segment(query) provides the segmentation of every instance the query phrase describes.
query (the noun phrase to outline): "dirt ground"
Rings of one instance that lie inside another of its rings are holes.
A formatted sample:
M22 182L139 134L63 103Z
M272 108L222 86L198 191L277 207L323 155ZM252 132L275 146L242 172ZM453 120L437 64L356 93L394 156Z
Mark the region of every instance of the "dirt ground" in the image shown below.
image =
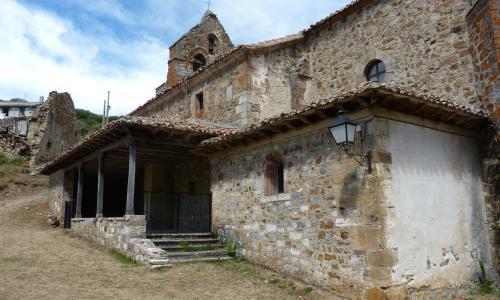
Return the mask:
M283 277L271 271L244 261L238 261L176 265L163 271L154 271L142 265L128 265L112 256L107 249L77 237L62 229L50 228L46 222L48 208L47 197L47 179L39 176L31 177L24 171L0 166L0 183L3 175L3 185L0 184L0 299L196 299L336 299L334 295L326 292ZM498 299L491 296L471 296L464 299Z
M308 293L307 286L284 278L263 268L244 262L203 263L178 265L163 271L153 271L142 265L130 266L125 265L111 256L107 250L88 241L75 237L62 229L52 229L46 224L47 208L47 190L39 185L35 187L19 182L18 186L10 192L0 192L0 299L184 299L326 299L332 297L316 289Z

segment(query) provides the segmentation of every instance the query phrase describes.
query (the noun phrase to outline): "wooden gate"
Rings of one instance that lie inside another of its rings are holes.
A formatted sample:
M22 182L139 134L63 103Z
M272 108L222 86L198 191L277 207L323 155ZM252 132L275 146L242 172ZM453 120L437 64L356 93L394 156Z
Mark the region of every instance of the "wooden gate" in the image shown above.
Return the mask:
M144 192L145 213L147 222L147 233L187 233L210 232L211 228L211 213L212 201L211 194L170 193L160 192Z

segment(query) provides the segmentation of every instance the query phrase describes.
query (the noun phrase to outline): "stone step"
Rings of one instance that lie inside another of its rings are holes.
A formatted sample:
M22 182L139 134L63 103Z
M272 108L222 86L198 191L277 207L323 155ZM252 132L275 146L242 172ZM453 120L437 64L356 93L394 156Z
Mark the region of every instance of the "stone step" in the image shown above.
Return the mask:
M160 248L168 252L181 252L185 250L178 244L175 244L173 245L160 246ZM202 247L211 247L213 251L214 250L224 249L224 246L223 246L219 244L197 244L193 245L189 245L195 248Z
M173 259L172 258L171 263L175 264L182 263L189 263L208 262L223 261L232 259L232 257L228 256L222 256L218 257L207 257L188 259Z
M149 233L147 234L147 238L154 239L186 239L207 238L213 238L212 234L209 232L205 233Z
M199 258L216 257L220 257L227 256L227 250L223 249L218 249L220 250L199 251L191 252L172 252L168 253L168 256L170 261L174 260L183 259L195 259Z
M207 238L189 239L179 238L176 238L172 239L151 239L151 243L152 242L157 246L161 248L163 246L179 245L182 242L186 242L190 244L190 245L211 244L218 244L221 242L217 239L213 238Z

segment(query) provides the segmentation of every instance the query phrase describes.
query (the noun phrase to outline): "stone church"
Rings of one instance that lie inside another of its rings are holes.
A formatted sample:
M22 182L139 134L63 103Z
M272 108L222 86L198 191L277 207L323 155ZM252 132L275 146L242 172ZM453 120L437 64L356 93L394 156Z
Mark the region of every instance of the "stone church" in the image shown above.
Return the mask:
M204 261L228 259L226 246L236 245L237 255L281 273L331 291L335 297L353 299L395 299L448 296L477 284L480 260L486 264L489 276L495 277L498 267L497 232L490 226L498 222L498 147L496 142L500 97L500 0L404 0L357 0L299 33L254 44L234 46L214 12L206 11L200 22L170 47L167 76L152 98L126 116L91 135L44 166L42 173L51 175L50 209L66 228L124 253L155 268L185 261ZM188 252L178 242L185 241L200 251Z

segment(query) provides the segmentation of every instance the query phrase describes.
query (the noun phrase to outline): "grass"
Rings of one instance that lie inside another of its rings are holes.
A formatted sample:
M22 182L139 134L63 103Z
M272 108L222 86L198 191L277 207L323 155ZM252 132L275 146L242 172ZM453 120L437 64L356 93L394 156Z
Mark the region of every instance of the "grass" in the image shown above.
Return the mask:
M23 158L18 156L14 158L10 158L4 153L0 153L0 165L9 165L21 167L26 167L28 166L28 162Z
M121 263L125 266L134 266L138 265L137 261L127 256L118 250L114 249L109 249L108 252L109 255Z
M210 251L214 249L213 248L211 245L195 246L190 245L189 242L185 241L180 241L179 244L183 251L188 252L206 251Z
M233 272L233 273L247 277L257 281L265 281L268 285L276 287L286 292L287 294L300 297L305 296L313 292L313 288L309 286L302 287L298 287L296 283L283 277L279 278L274 276L270 278L266 275L267 273L262 272L261 268L255 265L247 263L245 259L241 260L223 261L210 263L218 266L226 271Z

